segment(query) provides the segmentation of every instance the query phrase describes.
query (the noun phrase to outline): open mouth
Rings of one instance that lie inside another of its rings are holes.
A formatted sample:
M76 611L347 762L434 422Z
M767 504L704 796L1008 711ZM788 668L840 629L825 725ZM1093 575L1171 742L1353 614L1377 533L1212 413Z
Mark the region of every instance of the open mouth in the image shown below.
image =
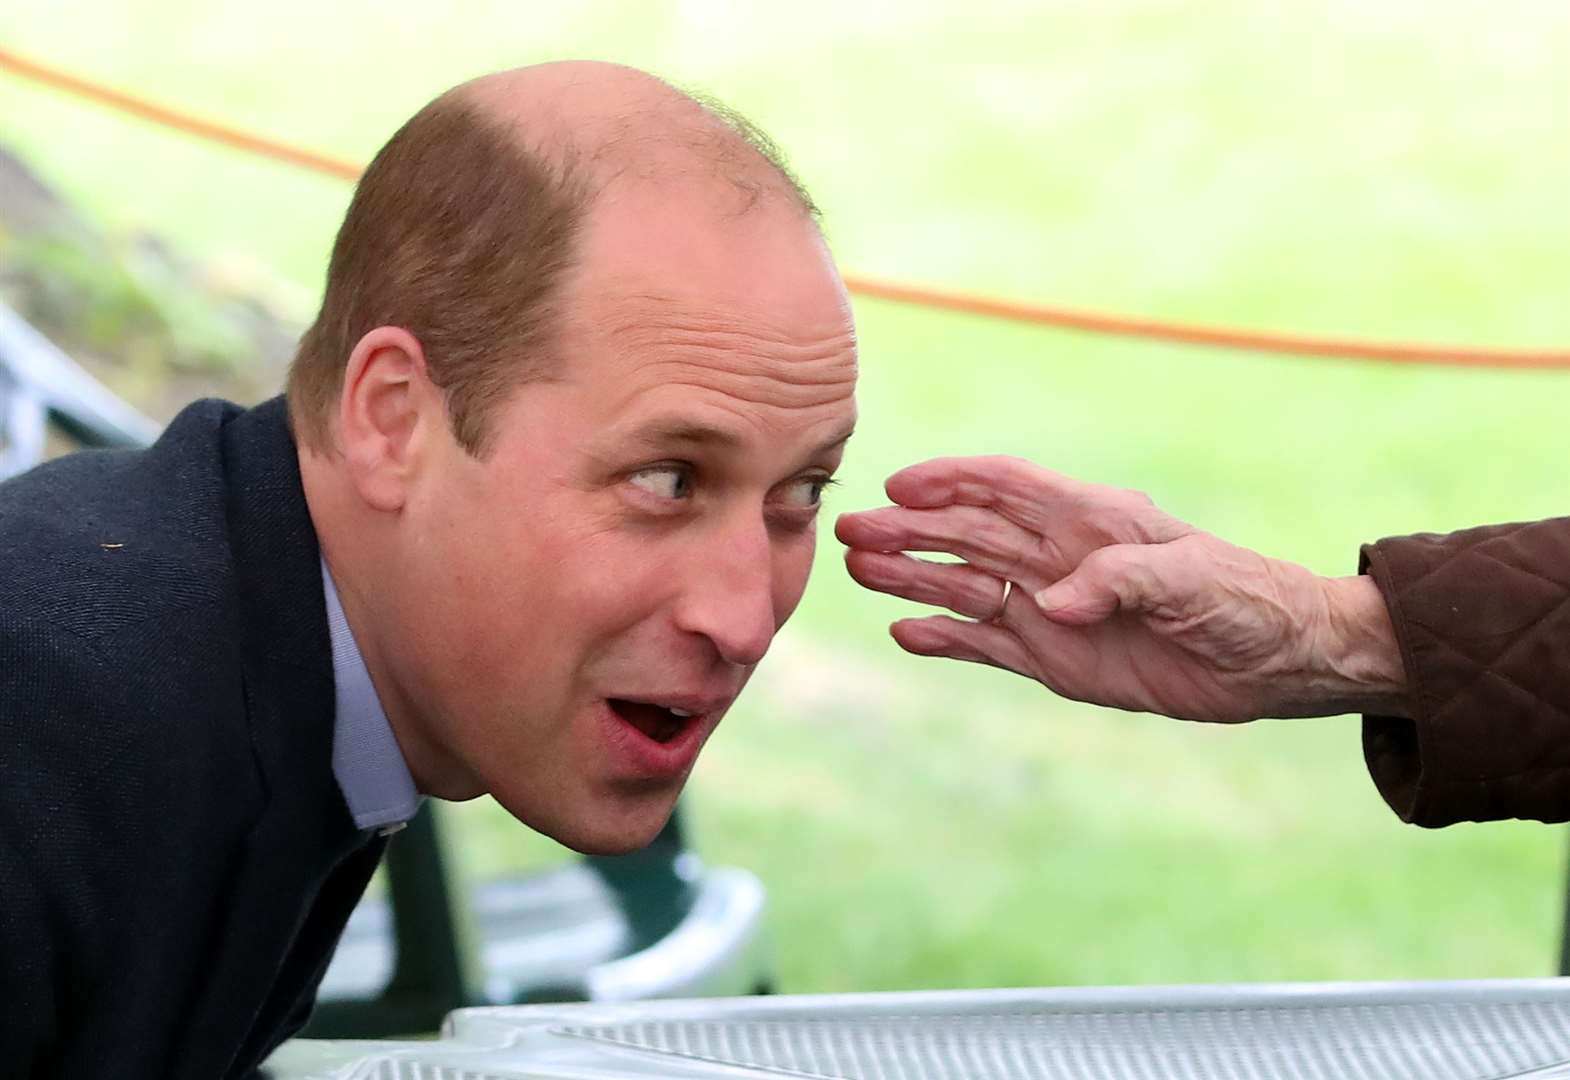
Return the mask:
M619 699L608 699L609 706L622 720L655 742L668 743L681 734L696 719L692 714L651 703Z

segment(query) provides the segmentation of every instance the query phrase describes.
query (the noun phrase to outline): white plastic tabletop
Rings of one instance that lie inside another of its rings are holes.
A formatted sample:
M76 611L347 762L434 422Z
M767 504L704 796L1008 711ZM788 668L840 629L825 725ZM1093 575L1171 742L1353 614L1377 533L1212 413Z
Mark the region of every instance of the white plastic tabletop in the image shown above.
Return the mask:
M276 1080L612 1080L647 1076L683 1080L1002 1080L1015 1078L1269 1080L1498 1080L1511 1077L1570 1080L1570 978L1474 982L1081 988L773 997L470 1009L453 1013L440 1040L421 1042L289 1043L268 1064Z

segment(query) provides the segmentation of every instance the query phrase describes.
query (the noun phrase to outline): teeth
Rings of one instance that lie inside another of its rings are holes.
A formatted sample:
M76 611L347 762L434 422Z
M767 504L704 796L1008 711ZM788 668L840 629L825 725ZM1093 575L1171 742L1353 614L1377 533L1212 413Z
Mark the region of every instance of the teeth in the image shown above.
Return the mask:
M672 707L667 710L673 715L680 718L687 718L693 715L693 713L680 709Z

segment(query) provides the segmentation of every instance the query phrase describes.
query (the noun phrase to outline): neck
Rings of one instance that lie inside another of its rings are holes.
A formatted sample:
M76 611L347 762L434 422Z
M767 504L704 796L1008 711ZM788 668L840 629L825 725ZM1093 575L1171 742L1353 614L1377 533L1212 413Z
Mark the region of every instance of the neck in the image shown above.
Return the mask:
M430 737L431 723L415 705L396 659L398 645L382 629L396 630L396 581L378 568L397 566L396 557L387 549L391 540L385 515L357 504L353 491L335 465L336 457L299 447L300 471L308 509L322 554L370 680L419 793L445 799L467 799L479 794L462 765Z

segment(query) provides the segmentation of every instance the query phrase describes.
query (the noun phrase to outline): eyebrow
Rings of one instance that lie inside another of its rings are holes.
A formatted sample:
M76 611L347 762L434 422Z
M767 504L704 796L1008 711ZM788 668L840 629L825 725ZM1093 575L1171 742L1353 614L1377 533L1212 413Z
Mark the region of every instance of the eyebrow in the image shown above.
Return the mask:
M678 417L666 417L653 420L633 430L629 435L630 439L650 447L658 448L675 445L699 447L714 446L730 449L741 447L743 441L734 431L700 422ZM854 433L854 426L832 437L813 450L813 454L829 451L847 442Z
M733 448L740 446L742 440L733 432L722 428L680 418L659 418L639 426L630 433L630 439L651 446L665 446L673 444L700 446L718 446Z

